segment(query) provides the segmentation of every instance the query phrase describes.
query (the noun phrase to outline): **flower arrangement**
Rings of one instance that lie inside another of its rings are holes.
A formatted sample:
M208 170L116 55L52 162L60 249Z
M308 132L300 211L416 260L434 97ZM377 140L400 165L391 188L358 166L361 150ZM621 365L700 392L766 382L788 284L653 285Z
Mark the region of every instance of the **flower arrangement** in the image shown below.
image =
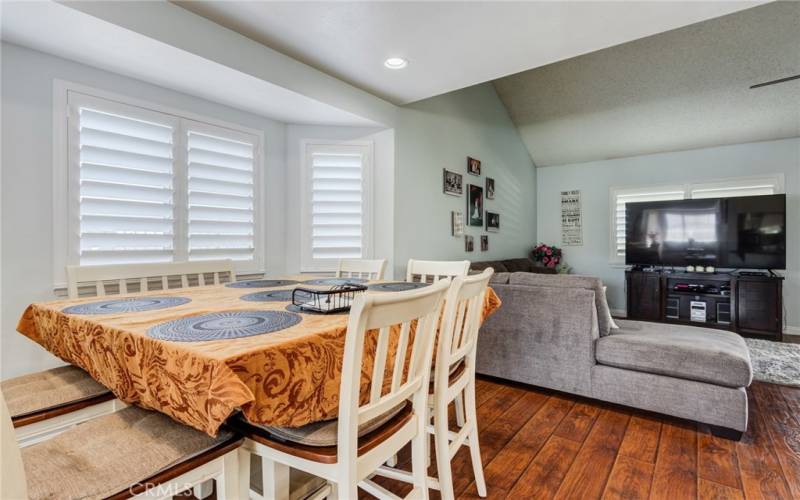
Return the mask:
M532 255L535 261L540 262L544 267L556 268L562 260L562 252L560 248L554 246L550 246L542 243L539 243L533 250Z

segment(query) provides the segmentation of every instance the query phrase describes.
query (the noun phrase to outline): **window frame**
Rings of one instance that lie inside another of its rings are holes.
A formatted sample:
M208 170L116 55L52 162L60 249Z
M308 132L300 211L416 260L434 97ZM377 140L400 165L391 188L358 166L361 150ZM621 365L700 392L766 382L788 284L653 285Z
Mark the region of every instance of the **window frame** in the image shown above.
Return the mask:
M311 246L312 242L312 230L311 217L312 185L310 181L312 165L312 150L316 147L327 147L333 149L340 147L361 147L366 149L366 160L362 168L362 259L373 259L374 240L373 221L373 199L374 145L373 141L348 140L332 140L302 139L300 145L302 162L300 172L300 273L336 272L338 259L330 259L330 263L313 259Z
M265 194L264 171L264 131L242 125L212 118L188 111L56 78L53 83L53 248L53 266L54 290L66 288L66 265L77 264L79 230L75 222L75 207L79 202L76 190L79 170L73 163L76 141L70 122L73 118L70 100L71 93L81 100L101 100L105 110L111 107L127 111L133 107L141 117L151 112L159 117L158 121L163 122L165 114L177 124L173 137L174 165L173 169L176 211L174 215L175 225L174 255L179 255L180 248L185 248L188 243L184 241L188 227L186 202L187 142L185 135L186 123L191 122L193 127L206 125L219 134L221 129L233 137L248 136L254 140L253 176L254 188L254 257L252 261L233 261L236 273L266 273L264 236L266 227L266 215L263 210Z
M683 195L682 199L691 199L692 192L697 189L703 189L707 190L716 189L722 190L761 184L765 185L772 184L775 194L785 193L784 174L779 173L754 176L744 176L713 179L677 184L622 186L613 186L609 188L609 214L608 218L609 228L607 233L609 240L608 244L609 264L616 268L626 268L624 255L618 256L616 246L616 213L617 197L650 191L661 192L674 192L681 191Z

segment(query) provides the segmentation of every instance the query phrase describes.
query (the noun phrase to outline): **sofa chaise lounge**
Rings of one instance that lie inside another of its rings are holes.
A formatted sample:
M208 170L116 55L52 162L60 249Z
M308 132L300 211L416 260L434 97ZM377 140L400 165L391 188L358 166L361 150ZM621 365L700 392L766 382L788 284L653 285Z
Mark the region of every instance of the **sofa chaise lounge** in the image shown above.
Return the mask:
M600 279L582 276L534 274L530 272L500 273L494 276L491 285L503 302L501 309L484 323L479 339L476 368L479 373L710 424L713 433L737 440L747 428L748 406L746 390L753 378L748 349L742 338L732 332L689 326L622 320L616 325L611 316Z

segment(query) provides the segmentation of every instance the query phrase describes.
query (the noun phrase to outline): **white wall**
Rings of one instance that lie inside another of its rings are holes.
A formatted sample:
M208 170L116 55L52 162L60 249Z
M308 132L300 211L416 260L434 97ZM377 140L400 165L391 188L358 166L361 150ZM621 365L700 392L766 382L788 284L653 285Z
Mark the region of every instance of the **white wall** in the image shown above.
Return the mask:
M465 259L476 261L526 256L534 245L536 233L536 173L529 155L492 85L486 83L399 107L397 125L397 159L395 209L395 276L404 276L407 259ZM500 214L501 228L499 233L487 233L483 228L467 227L465 233L475 237L475 252L465 252L464 239L451 236L451 211L460 210L466 214L466 185L470 183L484 186L486 176L496 179L496 198L485 202L486 209ZM465 194L459 197L443 194L442 189L443 168L463 174ZM476 177L465 173L467 155L482 160L482 176ZM484 234L489 234L489 252L481 252L479 237Z
M609 301L612 309L625 310L624 271L621 267L610 264L609 239L610 232L609 191L611 187L642 186L658 184L681 183L766 174L783 173L787 198L787 278L784 284L784 301L788 325L800 328L800 138L743 144L542 168L537 169L538 239L543 242L560 245L560 191L578 189L582 191L584 244L579 247L562 247L566 263L573 267L575 273L600 277L609 287Z
M265 140L266 222L266 258L266 266L270 274L280 274L286 271L283 237L285 230L285 125L279 122L63 59L3 42L0 47L2 58L2 174L0 181L2 193L2 307L0 377L4 378L58 364L56 359L16 331L17 320L29 302L53 300L53 233L53 208L51 199L53 190L53 79L61 79L203 115L211 118L237 123L263 131Z
M394 259L394 210L395 140L394 129L300 125L292 125L287 126L286 143L287 162L285 255L287 272L292 273L300 273L301 217L301 194L300 175L304 159L301 141L308 140L363 141L372 142L374 150L372 183L373 193L373 257L389 259L386 278L391 278Z

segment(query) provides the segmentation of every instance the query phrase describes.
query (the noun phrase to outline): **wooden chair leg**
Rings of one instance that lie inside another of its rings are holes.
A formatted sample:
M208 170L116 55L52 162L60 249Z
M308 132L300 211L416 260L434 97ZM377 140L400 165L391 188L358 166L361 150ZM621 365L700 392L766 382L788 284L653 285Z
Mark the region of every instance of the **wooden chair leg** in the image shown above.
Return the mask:
M436 461L440 491L442 500L454 500L454 493L449 449L448 416L446 405L438 405L434 419L434 425L435 431L434 435L435 447Z
M482 464L479 442L479 437L476 410L475 384L474 379L465 387L466 418L467 420L466 425L472 426L468 438L471 457L476 487L480 497L486 497L487 493Z
M262 480L263 496L265 500L284 500L289 498L290 490L290 467L286 465L272 460L261 455L262 467Z
M248 499L250 495L251 485L250 477L251 463L251 453L243 448L238 449L239 468L238 472L239 492L243 499Z
M430 441L424 426L420 424L420 431L411 443L412 463L412 474L415 491L414 498L419 498L423 500L428 500L427 469L426 461L430 458L425 455L428 453L426 444Z
M217 488L216 496L218 500L238 500L242 498L247 498L240 495L239 486L239 456L237 451L230 452L223 456L223 471L216 480Z

